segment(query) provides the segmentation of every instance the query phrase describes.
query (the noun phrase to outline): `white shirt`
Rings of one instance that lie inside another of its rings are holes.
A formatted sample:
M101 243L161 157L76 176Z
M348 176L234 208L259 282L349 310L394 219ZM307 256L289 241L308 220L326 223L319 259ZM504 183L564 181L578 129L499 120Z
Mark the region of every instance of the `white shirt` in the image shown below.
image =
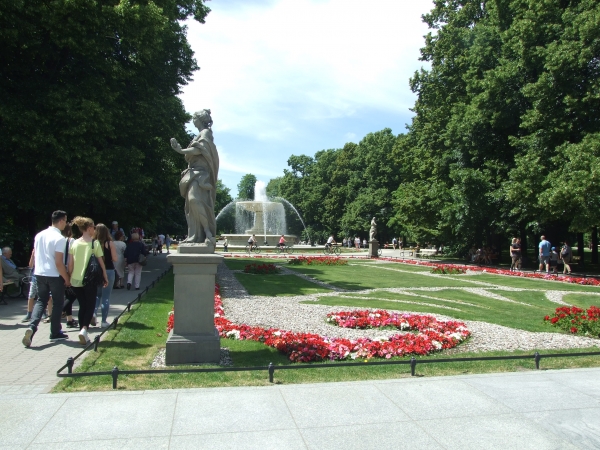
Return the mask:
M332 236L330 236L327 241L328 245L329 244L333 243L334 239Z
M55 252L64 253L66 244L66 238L62 236L60 230L53 226L50 227L36 235L34 244L35 254L35 262L34 275L53 277L59 277L60 274L56 266L55 256Z
M158 236L160 244L163 244L165 241L165 236L161 234L158 235Z

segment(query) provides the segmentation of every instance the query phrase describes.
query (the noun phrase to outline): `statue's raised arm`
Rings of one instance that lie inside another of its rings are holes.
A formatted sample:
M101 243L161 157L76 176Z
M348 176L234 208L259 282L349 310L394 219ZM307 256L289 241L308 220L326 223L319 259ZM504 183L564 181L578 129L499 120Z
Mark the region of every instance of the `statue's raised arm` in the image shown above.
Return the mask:
M216 225L214 208L216 199L216 187L218 175L219 163L218 153L214 142L211 128L212 122L210 110L206 109L193 114L193 122L200 132L184 150L174 137L170 141L171 147L177 152L183 155L188 164L187 169L182 172L182 177L179 185L181 194L185 199L185 213L188 226L188 236L184 243L205 243L215 246Z

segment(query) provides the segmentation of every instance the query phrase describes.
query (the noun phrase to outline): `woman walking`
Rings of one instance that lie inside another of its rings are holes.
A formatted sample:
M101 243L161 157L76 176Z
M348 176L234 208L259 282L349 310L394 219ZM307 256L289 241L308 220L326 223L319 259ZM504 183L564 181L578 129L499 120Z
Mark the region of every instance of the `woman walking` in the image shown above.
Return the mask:
M103 256L106 274L108 281L108 285L103 287L99 286L97 289L95 309L91 324L96 326L97 309L101 305L101 327L105 328L109 326L107 319L110 303L110 297L113 288L115 276L115 268L114 263L118 261L117 252L109 229L103 224L98 224L95 231L94 238L100 243L104 256Z
M63 315L67 320L66 324L67 328L79 328L79 323L72 317L72 308L73 304L76 299L76 296L72 288L65 288L65 300L63 308ZM68 267L68 256L71 248L75 240L72 236L72 224L67 223L62 231L62 235L66 238L66 243L64 255L64 259L65 267Z
M84 285L83 281L92 253L96 256L103 273L103 287L108 286L108 281L103 259L103 251L101 245L93 239L95 228L94 223L90 218L78 216L73 219L72 223L76 225L82 234L81 238L75 240L69 250L68 272L70 273L72 285L80 305L78 318L80 326L79 340L82 345L87 345L90 341L88 334L88 329L92 319L95 307L97 290L97 286L91 283Z
M125 260L124 253L127 245L125 242L125 237L123 232L119 231L115 235L115 240L113 243L116 249L118 259L115 265L115 274L117 278L118 276L118 281L115 281L115 289L124 289L123 283L125 266Z
M136 290L140 289L141 273L142 267L139 263L140 254L147 256L148 252L143 242L140 241L140 237L138 233L132 233L131 238L131 242L127 244L124 255L128 268L128 276L127 289L130 290L133 280Z

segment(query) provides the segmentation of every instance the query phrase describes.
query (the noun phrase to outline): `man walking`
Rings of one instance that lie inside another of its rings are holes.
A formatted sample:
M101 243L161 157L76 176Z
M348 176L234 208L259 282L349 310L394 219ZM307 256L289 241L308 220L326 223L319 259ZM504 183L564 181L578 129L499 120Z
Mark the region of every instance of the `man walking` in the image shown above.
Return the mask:
M545 266L547 274L549 274L549 263L551 248L551 242L547 241L544 235L542 235L541 240L539 244L539 271L541 272Z
M38 294L32 315L30 324L22 341L27 348L31 346L33 336L36 332L43 313L47 306L51 292L53 299L53 305L50 323L51 330L50 341L68 339L67 335L61 331L61 316L64 302L65 286L70 286L70 279L64 261L64 250L66 246L66 240L60 232L65 228L67 221L67 213L59 210L52 213L52 225L45 230L37 234L35 238L35 257L34 273L37 282Z

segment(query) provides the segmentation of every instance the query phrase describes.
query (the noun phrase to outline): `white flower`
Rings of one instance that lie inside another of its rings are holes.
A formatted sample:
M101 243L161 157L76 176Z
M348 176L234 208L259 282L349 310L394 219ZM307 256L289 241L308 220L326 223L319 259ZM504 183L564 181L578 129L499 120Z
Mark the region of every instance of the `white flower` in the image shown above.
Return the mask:
M240 337L240 331L238 330L232 330L228 332L227 331L226 335L228 338L239 339Z
M435 340L432 340L432 343L435 348L439 350L440 349L442 348L442 344L439 342Z

